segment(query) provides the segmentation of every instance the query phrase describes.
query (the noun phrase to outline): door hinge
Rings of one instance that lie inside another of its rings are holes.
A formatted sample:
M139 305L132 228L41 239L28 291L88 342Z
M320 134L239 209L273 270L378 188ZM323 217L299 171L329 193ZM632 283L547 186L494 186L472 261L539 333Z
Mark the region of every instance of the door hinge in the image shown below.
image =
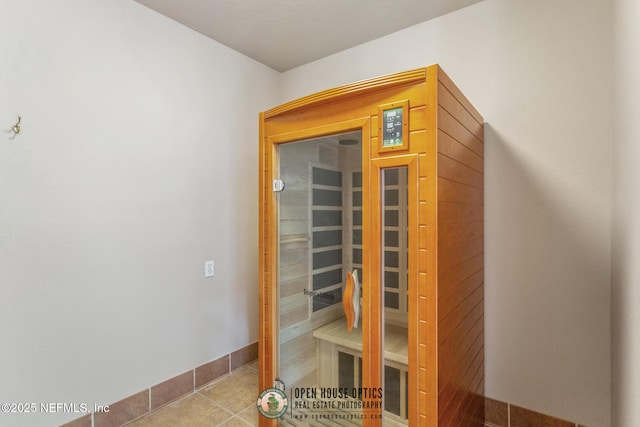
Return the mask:
M281 192L284 190L285 186L285 182L279 179L274 179L273 182L273 192Z

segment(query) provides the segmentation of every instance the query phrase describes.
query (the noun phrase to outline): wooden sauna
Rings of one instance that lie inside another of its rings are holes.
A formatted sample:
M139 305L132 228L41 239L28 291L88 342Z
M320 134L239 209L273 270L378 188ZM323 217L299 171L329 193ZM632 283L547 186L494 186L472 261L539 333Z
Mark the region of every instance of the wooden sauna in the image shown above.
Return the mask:
M484 249L483 224L484 119L438 65L367 80L310 95L260 113L260 182L259 269L260 273L259 390L279 388L285 392L277 416L260 415L260 426L331 425L464 427L484 425Z

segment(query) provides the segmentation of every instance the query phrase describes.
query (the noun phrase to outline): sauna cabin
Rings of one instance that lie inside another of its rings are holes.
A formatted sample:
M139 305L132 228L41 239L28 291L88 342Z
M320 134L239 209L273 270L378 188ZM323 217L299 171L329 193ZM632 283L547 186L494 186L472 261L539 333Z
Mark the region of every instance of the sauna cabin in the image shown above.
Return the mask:
M483 118L438 64L424 68L362 81L308 96L260 113L260 178L259 275L260 279L259 390L281 389L285 396L276 417L260 414L260 426L332 425L465 427L483 425L484 359Z

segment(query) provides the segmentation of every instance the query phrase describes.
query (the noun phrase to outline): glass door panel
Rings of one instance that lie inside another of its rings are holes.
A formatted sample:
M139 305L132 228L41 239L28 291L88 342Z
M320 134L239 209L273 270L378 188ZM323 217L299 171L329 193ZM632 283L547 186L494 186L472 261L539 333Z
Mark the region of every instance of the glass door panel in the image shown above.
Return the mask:
M408 300L409 296L408 263L409 196L408 191L408 166L381 169L380 185L381 197L380 211L382 240L381 267L381 287L383 304L384 353L383 374L384 386L384 419L383 424L391 426L408 424Z
M359 400L351 395L362 383L362 323L360 318L362 289L360 284L367 279L363 264L362 181L362 133L357 131L281 144L278 148L278 188L283 188L277 195L278 217L278 377L285 384L290 408L280 421L281 425L309 425L310 420L335 418L339 425L341 420L349 419L348 425L361 425L361 408L346 402Z

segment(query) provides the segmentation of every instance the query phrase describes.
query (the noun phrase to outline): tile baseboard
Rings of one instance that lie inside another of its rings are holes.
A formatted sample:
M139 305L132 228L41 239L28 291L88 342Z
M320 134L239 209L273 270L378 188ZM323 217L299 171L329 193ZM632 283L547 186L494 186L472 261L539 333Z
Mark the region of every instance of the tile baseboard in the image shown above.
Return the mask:
M565 420L518 406L513 404L485 397L485 427L582 427L586 427L574 422Z
M204 364L141 391L121 400L108 405L108 411L88 414L61 425L60 427L118 427L126 424L195 391L220 378L229 374L234 370L257 359L258 355L258 341L210 362Z
M109 411L86 414L59 427L119 427L128 423L198 390L219 379L229 374L240 367L252 362L258 358L258 343L256 342L209 362L201 365L141 391L121 400L108 405ZM575 422L564 420L505 402L485 397L484 401L485 409L484 427L586 427Z

